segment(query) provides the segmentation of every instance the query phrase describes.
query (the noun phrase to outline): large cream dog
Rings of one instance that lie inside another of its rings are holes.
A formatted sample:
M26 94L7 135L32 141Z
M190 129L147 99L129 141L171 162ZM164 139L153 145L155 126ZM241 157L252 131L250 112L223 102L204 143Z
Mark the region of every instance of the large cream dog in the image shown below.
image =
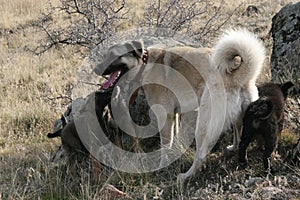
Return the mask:
M184 180L194 174L201 166L210 150L218 139L222 131L226 130L233 124L237 124L238 131L243 112L251 102L258 98L258 93L255 84L257 77L261 71L265 55L264 47L255 35L244 30L230 30L223 35L212 49L204 48L180 47L165 48L157 47L151 47L146 50L141 42L137 41L129 42L112 46L103 60L96 68L95 72L100 75L106 75L110 74L110 79L103 85L106 87L113 85L129 70L136 69L131 79L127 79L128 84L132 84L137 81L143 83L142 87L145 93L146 98L150 105L159 104L163 106L166 112L166 120L164 124L160 124L160 120L163 114L158 110L154 111L159 121L160 135L162 148L162 154L160 166L164 167L168 161L168 156L163 149L171 148L173 142L175 113L189 112L199 107L195 136L197 149L193 165L186 173L179 176L179 180ZM237 133L233 145L229 149L235 149L238 145L239 139ZM182 91L179 95L175 91ZM157 84L148 84L152 82Z
M175 90L179 91L186 101L184 110L192 111L198 107L197 97L201 96L206 82L196 68L197 67L205 71L210 68L209 59L212 50L206 48L200 49L189 47L151 47L145 50L141 41L132 41L110 47L102 62L96 67L95 72L100 75L106 75L110 74L109 80L102 85L105 87L110 87L116 83L126 72L135 68L139 70L127 79L128 85L137 82L141 84L149 105L158 104L165 108L164 112L154 111L159 123L162 156L161 158L160 167L167 166L167 155L164 151L171 148L173 142L173 138L175 130L175 119L176 113L181 112L182 108L173 92L164 86L170 86L177 87ZM177 76L171 76L175 73L172 69L177 71L182 75L181 79L187 81L192 87L187 91ZM165 122L161 123L164 113L167 113ZM153 82L159 84L144 84L148 82ZM126 129L131 132L134 132L134 129Z

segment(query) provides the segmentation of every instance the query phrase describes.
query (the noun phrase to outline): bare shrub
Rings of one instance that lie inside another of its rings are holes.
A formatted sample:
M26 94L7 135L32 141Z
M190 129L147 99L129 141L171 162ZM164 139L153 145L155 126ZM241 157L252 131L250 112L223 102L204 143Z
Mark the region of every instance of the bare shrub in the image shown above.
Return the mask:
M126 15L129 11L125 8L126 0L108 0L100 1L90 0L60 0L60 6L55 7L51 4L48 13L43 14L38 20L33 23L34 26L38 27L38 30L47 35L46 38L39 43L41 44L32 51L38 55L46 51L59 44L68 45L77 45L92 49L99 44L111 36L115 34L121 24L122 20L126 19ZM55 18L62 15L65 23L58 27L55 23Z
M200 16L207 12L209 5L209 3L205 1L199 1L195 0L189 1L171 0L171 1L151 0L145 10L143 19L140 24L142 26L172 31L174 33L178 31L183 31L187 32L192 29L191 25L193 20L197 20L198 16Z
M45 34L45 38L40 42L39 46L31 50L36 54L40 54L60 44L65 45L72 45L83 46L90 50L102 43L122 29L123 22L131 16L127 7L126 0L107 0L103 1L89 0L60 0L60 6L50 6L48 13L44 13L34 24L41 33ZM188 37L191 37L203 43L204 43L225 25L240 6L238 6L231 12L225 12L224 0L218 3L206 0L193 0L189 1L173 0L168 1L162 0L151 0L144 10L144 14L141 20L133 21L132 27L138 26L151 28L157 32L150 34L161 36L171 36L179 33ZM64 24L59 25L54 22L57 17L63 18Z
M157 35L163 35L162 31L166 31L165 34L169 36L178 33L178 32L194 39L204 42L204 38L206 38L211 34L216 33L222 26L226 24L231 17L240 6L240 5L235 8L232 12L228 13L223 12L224 6L225 1L222 1L218 4L213 1L201 0L193 0L189 1L175 0L165 1L157 0L151 0L148 6L145 10L144 17L140 24L142 26L156 28L157 32Z

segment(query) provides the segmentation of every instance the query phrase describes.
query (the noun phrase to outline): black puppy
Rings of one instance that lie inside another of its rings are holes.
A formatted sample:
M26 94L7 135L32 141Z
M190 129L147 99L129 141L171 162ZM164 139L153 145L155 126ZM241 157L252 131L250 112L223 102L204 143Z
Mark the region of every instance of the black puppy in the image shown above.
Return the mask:
M264 143L263 163L266 170L274 171L271 166L270 161L271 156L272 152L276 149L281 132L283 128L284 120L284 104L287 97L289 88L293 87L293 83L287 82L283 84L268 83L264 84L258 88L260 98L256 101L250 104L245 113L243 120L243 129L241 139L239 146L239 154L238 163L241 168L245 168L247 164L246 157L246 150L249 144L253 141L256 136L262 136Z
M47 138L61 137L62 145L67 154L78 153L82 152L86 153L88 152L80 139L80 138L76 129L75 123L72 119L69 123L64 115L62 115L61 119L62 123L61 128L55 132L53 133L48 133ZM105 133L106 133L110 132L106 129L108 129L106 121L107 122L111 121L109 120L111 119L107 119L107 110L105 113L105 109L111 101L112 90L105 90L103 91L99 91L95 92L95 110L97 117L97 119L101 127ZM109 138L114 138L116 137L111 136L111 134Z

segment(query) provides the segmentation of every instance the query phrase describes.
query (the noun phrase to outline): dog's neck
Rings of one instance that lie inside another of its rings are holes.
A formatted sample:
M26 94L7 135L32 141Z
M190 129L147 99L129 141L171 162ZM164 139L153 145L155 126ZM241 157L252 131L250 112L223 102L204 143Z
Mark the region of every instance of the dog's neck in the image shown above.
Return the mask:
M130 82L129 87L134 87L134 84L140 84L142 74L148 62L149 54L149 53L147 49L143 49L143 53L140 58L141 58L142 62L143 62L141 66L140 65L139 70L135 77L131 80L131 84ZM135 96L135 98L132 100L133 102L137 95L137 92ZM139 90L141 89L143 88L139 88Z

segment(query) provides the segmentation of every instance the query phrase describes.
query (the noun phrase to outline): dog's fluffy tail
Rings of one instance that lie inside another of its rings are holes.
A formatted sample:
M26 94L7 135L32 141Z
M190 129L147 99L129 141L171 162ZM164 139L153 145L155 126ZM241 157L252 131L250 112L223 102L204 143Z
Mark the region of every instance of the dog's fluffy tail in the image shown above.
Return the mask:
M237 83L242 84L246 83L251 80L255 81L261 71L265 57L265 49L263 43L252 33L248 31L243 29L237 30L228 30L222 35L217 43L214 48L214 51L212 55L212 62L215 67L223 74L234 74L234 79L238 79L240 80L235 80Z

